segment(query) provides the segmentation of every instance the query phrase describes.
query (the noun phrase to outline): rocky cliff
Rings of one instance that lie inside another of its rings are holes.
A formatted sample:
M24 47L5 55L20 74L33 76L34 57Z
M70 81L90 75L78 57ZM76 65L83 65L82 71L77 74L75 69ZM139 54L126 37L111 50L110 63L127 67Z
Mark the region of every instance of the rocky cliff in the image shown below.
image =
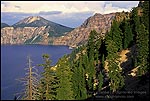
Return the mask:
M104 15L96 13L95 15L88 18L82 25L77 28L76 28L72 31L68 33L64 36L59 37L54 40L53 44L56 45L67 45L73 47L79 46L80 45L84 43L86 43L86 42L88 39L90 32L95 29L96 31L102 35L106 35L104 34L109 30L111 26L111 22L115 17L115 13L105 14Z
M11 27L7 27L1 28L1 44L44 44L63 45L67 45L72 47L76 47L86 43L90 34L91 30L96 30L101 36L105 36L105 33L110 30L111 25L112 21L114 18L118 21L120 21L124 19L125 18L129 18L129 15L131 15L127 12L120 12L115 13L105 14L104 15L97 13L86 20L84 22L82 25L74 29L72 28L66 27L62 25L49 21L43 18L38 16L34 17L32 16L24 19L15 24Z
M21 27L16 28L12 27L6 27L1 29L1 44L20 44L29 43L27 44L32 43L36 43L40 44L38 43L48 44L48 41L50 41L46 38L48 38L48 31L46 30L46 26L42 26L44 27L27 27L19 28ZM47 39L47 40L43 40L46 39Z
M6 26L1 28L1 44L51 44L52 42L53 37L58 37L64 35L68 32L74 29L52 22L47 20L39 16L31 16L22 20L21 20L15 24L10 27L8 27Z

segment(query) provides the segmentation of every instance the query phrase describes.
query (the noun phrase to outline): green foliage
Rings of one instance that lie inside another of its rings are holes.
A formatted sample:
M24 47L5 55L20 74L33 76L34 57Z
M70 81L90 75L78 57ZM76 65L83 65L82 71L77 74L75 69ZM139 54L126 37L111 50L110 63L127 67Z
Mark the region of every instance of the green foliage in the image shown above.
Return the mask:
M149 39L149 32L147 31L145 26L143 25L145 24L141 24L139 28L139 31L137 35L137 42L136 40L138 52L137 59L137 66L141 67L139 69L139 73L137 74L141 75L145 73L147 70L148 72L148 61L149 47L149 43L148 45Z
M99 34L94 30L93 29L90 33L90 34L87 46L87 53L89 58L92 58L94 55L94 60L98 60L99 54L98 50L99 50L101 43L101 39L100 41L101 37L97 35Z
M43 93L39 95L43 95L38 99L45 100L54 100L55 98L56 80L55 81L56 76L55 73L51 68L51 62L50 58L48 54L44 54L43 57L45 63L43 64L38 65L44 67L44 72L42 73L41 84L40 85L42 89L39 90L42 90L38 92L40 92Z
M89 92L90 91L94 91L92 90L98 89L94 87L94 81L97 77L96 73L96 69L95 69L97 65L99 65L98 61L99 61L101 54L99 50L100 50L100 47L102 47L102 39L99 35L94 29L93 31L91 31L88 42L87 47L87 56L89 57L86 57L86 68L87 66L86 71L87 75L89 76L87 82ZM97 68L99 68L98 66Z
M119 60L119 56L117 52L118 49L116 43L112 40L106 40L108 54L107 58L108 66L109 71L108 72L111 86L110 84L110 87L113 92L114 92L118 89L123 87L124 83L124 79L122 75L118 65L119 63L118 58Z
M132 29L132 32L134 36L133 35L134 42L136 42L136 38L138 31L140 23L140 16L139 18L137 8L133 8L131 12L131 18L130 16L131 21L130 21Z
M56 74L58 81L58 87L56 91L57 94L56 97L57 100L71 100L73 99L73 95L72 86L73 85L71 81L72 77L72 74L70 66L68 61L67 56L63 56L63 57L59 59L58 63L56 64L57 66L56 70Z
M131 13L131 19L132 27L132 31L134 35L134 40L136 44L137 48L136 46L137 56L135 57L134 55L134 66L137 67L137 66L141 68L138 69L138 75L140 76L146 72L147 71L148 71L149 64L148 60L149 62L149 37L148 39L149 35L149 1L144 1L144 2L140 4L142 8L143 12L142 15L138 15L138 9L140 8L133 8L132 12Z
M147 30L149 31L149 1L144 1L143 4L142 9L143 7L143 12L142 21L144 24Z
M99 92L102 88L103 82L103 75L100 71L100 74L98 76L99 83L98 88Z
M112 40L116 43L116 47L119 52L122 48L122 38L123 32L122 34L120 27L119 29L119 24L115 19L112 24L110 32L106 35L106 40Z
M124 19L121 23L121 25L120 26L123 33L123 39L122 37L123 46L124 50L125 49L132 45L131 43L133 40L133 36L131 26L129 22L131 20L126 20Z
M72 67L74 68L73 71L73 79L72 77L74 95L74 99L78 100L82 100L87 98L86 81L85 83L85 70L83 64L83 60L81 56L79 59L79 60L74 63L75 65Z
M70 55L66 56L66 55L59 59L58 63L56 65L56 71L53 70L51 64L51 60L49 59L49 55L45 54L43 57L45 63L40 65L44 67L44 73L43 71L38 91L40 96L38 99L41 100L49 100L47 99L56 100L83 100L87 98L93 96L94 91L101 91L104 81L103 82L104 75L103 77L102 71L104 67L104 61L108 62L108 77L110 81L110 90L114 92L121 89L125 85L124 80L123 72L119 64L119 57L120 59L119 52L123 49L129 48L134 45L136 46L137 56L133 56L135 65L139 67L138 73L139 77L149 70L149 61L148 63L149 57L149 18L148 20L149 14L149 6L148 2L140 3L141 7L143 8L143 16L138 16L138 8L133 8L131 14L130 18L128 20L124 19L124 20L118 23L115 19L112 23L110 31L106 35L104 40L100 37L98 33L94 30L91 31L87 44L79 47L74 50ZM61 28L55 36L59 36L62 30ZM93 85L98 79L98 86ZM48 35L52 37L53 32ZM57 30L57 26L53 29Z

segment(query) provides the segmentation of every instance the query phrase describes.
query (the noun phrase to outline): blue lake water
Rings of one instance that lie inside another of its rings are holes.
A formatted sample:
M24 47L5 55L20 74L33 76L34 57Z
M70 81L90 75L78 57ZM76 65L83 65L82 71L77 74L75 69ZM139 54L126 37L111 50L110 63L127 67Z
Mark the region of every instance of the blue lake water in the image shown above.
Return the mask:
M68 54L71 53L72 49L71 51L67 46L54 46L48 45L50 46L42 45L2 45L1 48L1 99L4 100L13 100L14 98L14 94L19 93L22 88L22 87L18 81L16 79L24 77L26 71L23 69L27 67L27 56L30 55L32 62L33 60L32 66L36 66L36 67L40 72L44 69L41 67L39 67L35 65L44 63L42 57L43 53L44 55L45 53L50 55L52 61L52 65L55 65L59 58L63 56L64 54Z

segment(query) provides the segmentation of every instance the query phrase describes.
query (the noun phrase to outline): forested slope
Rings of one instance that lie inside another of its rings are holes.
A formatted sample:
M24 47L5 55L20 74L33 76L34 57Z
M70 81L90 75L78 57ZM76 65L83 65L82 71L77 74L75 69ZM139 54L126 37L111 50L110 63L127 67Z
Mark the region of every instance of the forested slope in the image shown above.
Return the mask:
M142 99L144 98L149 99L149 39L149 1L144 2L140 2L139 6L132 9L130 13L129 17L123 16L125 17L121 17L120 16L121 20L117 20L119 15L113 20L111 28L109 32L107 32L105 37L100 36L95 30L91 31L87 44L79 47L74 50L71 54L63 56L58 62L55 66L51 66L50 57L47 55L43 55L43 60L44 58L45 63L40 66L44 66L44 71L42 75L42 78L40 82L36 99L43 100L48 100L46 99L55 100L77 100L94 99L92 100L110 99L135 98Z

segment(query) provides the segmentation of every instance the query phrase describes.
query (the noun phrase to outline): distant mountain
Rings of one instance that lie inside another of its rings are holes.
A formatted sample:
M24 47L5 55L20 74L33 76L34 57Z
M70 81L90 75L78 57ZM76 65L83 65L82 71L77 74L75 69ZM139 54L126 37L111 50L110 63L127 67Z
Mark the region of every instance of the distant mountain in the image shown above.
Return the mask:
M26 18L22 20L21 20L15 24L11 26L16 27L38 27L47 26L45 27L49 28L49 32L51 36L60 36L65 34L63 33L70 32L72 29L73 31L73 28L67 27L53 22L45 19L43 17L37 16L31 16Z
M31 16L26 18L22 20L21 20L12 26L15 27L38 27L45 26L49 25L49 22L51 22L39 16ZM53 24L52 23L52 25L53 25Z
M9 25L5 23L1 23L1 28L8 27L9 27Z
M73 30L73 28L68 27L52 22L45 19L39 16L31 16L26 18L22 20L21 20L15 24L10 27L5 28L1 28L1 44L50 44L52 43L52 39L56 37L63 36L67 33Z

